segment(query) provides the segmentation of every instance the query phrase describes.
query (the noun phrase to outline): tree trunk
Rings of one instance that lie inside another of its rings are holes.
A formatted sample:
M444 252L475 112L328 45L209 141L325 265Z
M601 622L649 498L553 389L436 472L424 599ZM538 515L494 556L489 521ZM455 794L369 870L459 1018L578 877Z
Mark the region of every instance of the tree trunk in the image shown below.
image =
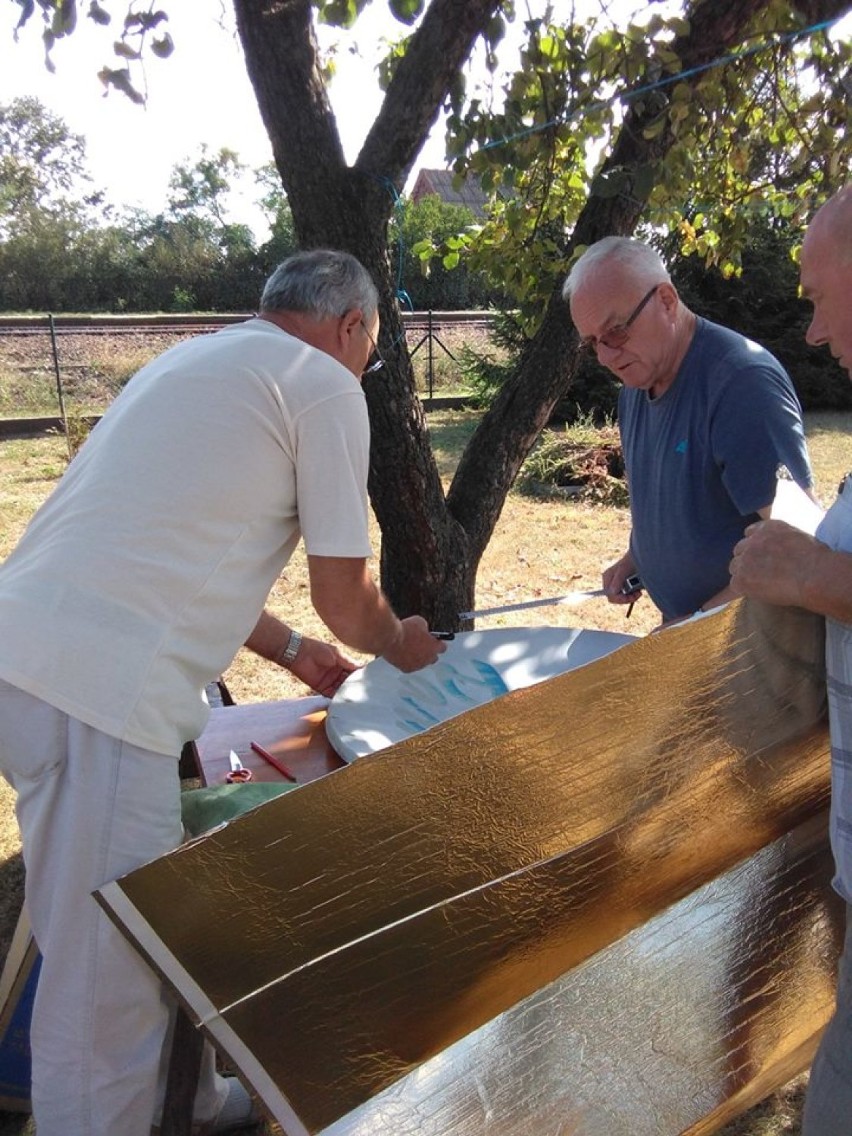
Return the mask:
M447 510L444 491L431 449L424 413L416 391L388 258L387 225L397 197L454 81L476 40L500 6L500 0L434 0L398 66L378 116L353 167L347 167L320 69L309 0L234 0L248 70L292 211L300 245L343 248L358 257L371 273L379 288L382 325L379 344L388 366L365 382L372 431L370 495L382 533L381 572L383 586L399 614L426 613L434 626L454 627L459 606L472 603L474 570L469 560L467 535Z
M475 574L517 472L570 383L576 363L576 336L558 290L553 293L540 329L468 445L446 497L436 467L404 337L387 249L387 224L399 192L472 46L501 6L500 0L432 0L393 76L379 114L353 167L347 167L320 68L309 0L233 0L247 66L291 208L300 245L338 247L355 254L373 275L380 292L381 333L378 343L388 365L365 382L372 429L370 497L382 531L381 584L401 616L421 612L436 628L455 629L458 612L474 606ZM693 7L690 31L673 44L686 70L717 58L742 38L754 16L768 6L771 0L704 0ZM588 200L568 245L588 244L609 233L631 234L643 210L648 189L640 192L634 179L632 193ZM639 169L660 162L673 142L667 129L648 141L642 131L660 111L632 105L605 168L620 167L634 178ZM807 0L826 19L845 8L836 0Z

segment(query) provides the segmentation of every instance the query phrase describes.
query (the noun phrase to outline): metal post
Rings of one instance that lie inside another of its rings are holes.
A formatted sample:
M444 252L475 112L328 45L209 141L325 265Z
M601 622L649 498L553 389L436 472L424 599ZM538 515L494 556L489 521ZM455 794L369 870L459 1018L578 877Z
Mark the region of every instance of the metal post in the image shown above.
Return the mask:
M428 309L428 316L427 330L428 338L428 389L430 402L433 397L433 340L432 317L432 309Z
M67 418L65 410L58 355L58 351L54 318L52 314L48 314L48 318L57 394L60 415L63 425L69 457L73 457L71 442L69 435Z
M58 356L58 351L56 337L55 324L53 315L49 313L48 317L54 368L56 388L57 392L60 415L65 422L65 411Z

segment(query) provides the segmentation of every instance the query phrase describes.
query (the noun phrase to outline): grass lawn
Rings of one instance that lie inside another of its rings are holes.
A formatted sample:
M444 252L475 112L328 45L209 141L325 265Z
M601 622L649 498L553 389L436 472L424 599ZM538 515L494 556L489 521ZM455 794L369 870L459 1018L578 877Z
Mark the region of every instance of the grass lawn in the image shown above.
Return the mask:
M600 586L601 571L624 551L630 529L627 509L572 500L528 497L514 491L509 495L496 531L479 570L476 606L488 607ZM66 447L62 437L0 441L0 499L3 521L0 533L0 560L8 554L33 512L46 497L66 466ZM598 599L575 608L548 607L488 620L487 627L558 624L645 634L657 623L657 615L647 599L637 605L628 623L623 609ZM808 415L806 421L818 493L824 505L830 505L841 477L852 468L852 414L824 413ZM0 801L0 958L5 957L21 900L22 874L12 792L2 783ZM728 1136L779 1136L798 1133L803 1077L722 1130ZM304 689L276 668L242 650L225 678L238 702L267 700L305 693ZM270 596L270 607L307 634L326 636L310 605L305 557L298 551ZM442 475L450 477L465 441L476 425L477 414L469 412L435 412L428 416L433 445ZM0 1113L0 1136L33 1132L27 1118ZM379 532L373 523L374 548L379 549Z

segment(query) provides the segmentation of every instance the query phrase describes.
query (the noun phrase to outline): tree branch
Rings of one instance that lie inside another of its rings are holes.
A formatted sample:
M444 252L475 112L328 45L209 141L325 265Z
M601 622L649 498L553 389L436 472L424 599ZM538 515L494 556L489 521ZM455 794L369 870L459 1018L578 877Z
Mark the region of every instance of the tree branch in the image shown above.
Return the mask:
M491 18L502 6L502 0L469 0L462 4L455 0L432 0L404 55L399 61L379 113L366 138L355 167L389 177L401 188L428 135L438 116L451 84L462 68L479 36L485 31Z
M300 199L315 200L318 192L327 192L328 182L336 180L347 167L335 117L329 101L325 81L321 71L310 0L233 0L238 30L245 54L247 70L272 147L274 158L295 217Z

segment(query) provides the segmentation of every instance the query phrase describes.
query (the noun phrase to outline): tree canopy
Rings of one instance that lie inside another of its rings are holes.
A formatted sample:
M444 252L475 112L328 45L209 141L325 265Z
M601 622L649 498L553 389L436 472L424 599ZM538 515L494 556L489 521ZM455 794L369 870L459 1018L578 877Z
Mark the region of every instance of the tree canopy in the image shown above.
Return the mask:
M254 236L245 226L228 223L224 207L241 163L228 151L211 155L203 145L196 160L188 159L174 168L169 195L157 216L138 209L118 211L93 184L87 171L85 139L70 133L64 122L34 99L25 96L0 107L0 310L92 311L222 309L252 310L272 259L255 246Z
M543 3L523 21L524 50L519 70L483 93L467 91L465 65L477 41L485 44L486 63L497 72L498 48L515 6L496 0L392 0L388 10L407 32L390 49L381 71L385 98L354 163L347 165L328 93L329 73L317 44L316 19L351 27L369 0L232 0L245 59L300 245L343 247L360 258L377 280L381 296L381 350L391 366L365 383L373 431L369 493L382 530L382 582L401 615L419 611L442 627L457 626L457 612L474 607L476 568L500 514L505 495L559 399L569 390L576 364L577 340L559 293L565 272L579 249L610 233L628 234L643 226L674 231L698 253L732 271L753 215L778 213L801 218L849 166L848 48L827 35L827 23L850 9L839 0L690 0L669 18L645 4L641 19L612 19L609 4L565 8ZM493 219L469 245L474 262L488 268L524 309L529 336L516 366L472 438L448 489L441 483L404 343L388 229L395 202L431 127L444 106L451 110L449 149L458 170L473 169L496 191ZM105 80L133 95L133 50L162 50L166 11L151 11L145 24L133 13L115 47L127 75ZM78 8L75 0L37 0L48 37L72 34ZM23 23L35 15L36 0L20 0ZM123 4L117 0L92 14L99 22Z
M92 193L87 176L81 172L85 150L84 138L71 133L61 118L46 111L36 99L25 97L0 108L0 236L7 237L31 221L34 214L60 209L69 210L96 203L100 195Z

